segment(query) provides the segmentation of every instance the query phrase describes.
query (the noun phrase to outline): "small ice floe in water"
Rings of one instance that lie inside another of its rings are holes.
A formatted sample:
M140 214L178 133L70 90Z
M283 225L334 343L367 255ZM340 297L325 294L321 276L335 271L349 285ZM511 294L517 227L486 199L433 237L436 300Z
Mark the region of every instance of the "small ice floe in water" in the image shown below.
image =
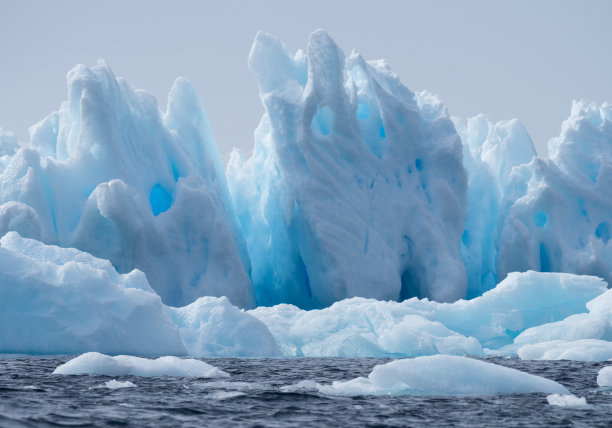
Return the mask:
M113 357L95 352L90 352L81 355L56 368L52 374L72 375L81 374L116 376L129 375L147 377L166 376L212 378L229 377L227 373L202 361L191 359L182 359L177 357L169 356L152 359L123 355Z
M104 383L104 386L109 389L116 389L131 388L136 387L138 386L129 381L122 382L114 379Z
M599 387L612 388L612 366L607 366L600 369L600 370L597 377L597 383Z
M568 390L560 384L551 380L495 364L465 357L444 355L436 355L409 359L396 360L386 364L375 366L368 378L360 377L347 381L337 381L330 385L316 385L319 391L327 394L350 395L402 395L406 394L425 395L473 395L527 393L569 394ZM313 387L308 383L303 383L302 387Z
M240 396L247 395L243 392L237 391L215 391L208 394L208 398L216 399L217 400L221 400L238 397Z
M570 394L555 394L547 395L547 400L549 405L565 407L591 407L586 401L585 397L578 397L574 395Z

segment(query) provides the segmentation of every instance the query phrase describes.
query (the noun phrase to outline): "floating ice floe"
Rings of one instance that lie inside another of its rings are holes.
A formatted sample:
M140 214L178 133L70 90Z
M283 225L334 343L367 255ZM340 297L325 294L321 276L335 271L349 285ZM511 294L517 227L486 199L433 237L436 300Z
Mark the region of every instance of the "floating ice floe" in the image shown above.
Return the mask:
M127 375L134 376L151 377L164 376L187 377L212 378L230 377L227 373L202 361L193 359L183 359L171 356L167 356L154 359L149 359L123 355L113 357L94 352L90 352L81 355L57 367L52 374L59 375L76 375L81 374L115 376Z
M116 389L133 388L138 386L129 381L126 381L122 382L114 379L104 383L104 386L109 389Z
M550 405L564 407L578 407L587 408L591 407L587 402L584 397L579 397L569 394L570 395L556 394L552 394L547 396L547 400Z
M327 394L352 395L402 395L406 394L427 395L478 395L524 393L570 394L568 390L562 385L554 381L495 364L465 357L437 355L398 360L375 366L367 378L361 377L346 381L337 381L330 385L315 384L318 390ZM314 385L303 384L302 388Z
M598 386L603 387L612 388L612 366L608 366L604 367L598 372L597 381Z

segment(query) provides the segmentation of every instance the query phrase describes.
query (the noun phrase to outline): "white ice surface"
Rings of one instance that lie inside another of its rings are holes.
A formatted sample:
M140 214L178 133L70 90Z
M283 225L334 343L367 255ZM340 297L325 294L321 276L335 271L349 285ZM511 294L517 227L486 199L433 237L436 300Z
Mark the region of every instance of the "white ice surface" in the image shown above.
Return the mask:
M552 394L547 396L547 400L550 405L564 407L581 407L585 408L592 407L587 403L586 398L582 397L578 397L570 394Z
M114 379L104 383L104 386L109 389L120 389L137 387L138 386L129 381L127 381L121 382Z
M227 373L202 361L191 359L183 359L171 356L167 356L154 359L149 359L123 355L113 357L94 352L89 352L74 358L56 368L53 373L57 375L76 375L81 374L115 376L127 375L134 376L150 377L165 376L211 378L230 377Z

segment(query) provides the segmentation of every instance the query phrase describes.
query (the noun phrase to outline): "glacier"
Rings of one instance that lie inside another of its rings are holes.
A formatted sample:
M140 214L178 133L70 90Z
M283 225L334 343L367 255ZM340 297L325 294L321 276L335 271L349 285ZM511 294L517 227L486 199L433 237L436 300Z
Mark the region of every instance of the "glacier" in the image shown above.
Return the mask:
M280 39L258 32L247 61L259 87L264 113L254 135L253 154L247 157L235 149L224 169L200 98L189 81L179 76L170 91L164 113L153 96L116 77L104 60L91 67L78 65L67 75L68 100L30 129L30 141L22 142L0 127L0 353L81 353L93 351L111 355L222 357L418 357L438 354L602 361L612 358L612 294L606 290L612 278L610 231L612 219L612 105L575 102L558 135L549 142L548 153L538 156L527 130L516 119L493 123L484 114L469 118L452 117L443 102L430 92L411 92L383 60L367 61L355 51L346 55L322 29L311 34L305 51L290 52Z

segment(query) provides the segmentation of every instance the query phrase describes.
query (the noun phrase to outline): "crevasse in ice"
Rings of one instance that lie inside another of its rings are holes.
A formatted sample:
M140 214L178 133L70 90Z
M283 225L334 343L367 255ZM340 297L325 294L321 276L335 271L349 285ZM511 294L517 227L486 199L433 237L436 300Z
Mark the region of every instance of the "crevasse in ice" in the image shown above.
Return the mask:
M203 295L226 296L237 306L252 306L254 301L249 272L249 260L241 233L231 210L224 172L200 98L187 80L179 77L170 91L166 113L162 115L153 96L143 91L135 90L122 79L116 79L108 66L102 60L95 67L76 66L68 75L68 99L59 110L32 127L29 146L21 149L7 161L1 157L2 171L0 178L0 231L15 230L27 237L66 247L74 247L111 261L119 272L128 272L135 268L143 271L151 285L167 304L178 306L190 303ZM19 147L8 137L0 133L0 155L11 154Z
M279 40L262 32L257 35L249 57L249 65L260 87L262 101L266 111L256 131L253 156L246 161L236 152L231 156L227 173L233 203L245 237L252 264L252 277L258 304L268 305L286 302L306 308L327 306L344 298L359 296L387 300L402 300L413 297L427 297L440 301L452 301L465 296L466 284L465 270L460 255L460 242L466 210L466 174L462 164L461 143L444 105L430 93L415 94L404 87L383 61L367 62L356 52L347 58L326 32L318 31L310 35L306 54L300 50L293 56Z

